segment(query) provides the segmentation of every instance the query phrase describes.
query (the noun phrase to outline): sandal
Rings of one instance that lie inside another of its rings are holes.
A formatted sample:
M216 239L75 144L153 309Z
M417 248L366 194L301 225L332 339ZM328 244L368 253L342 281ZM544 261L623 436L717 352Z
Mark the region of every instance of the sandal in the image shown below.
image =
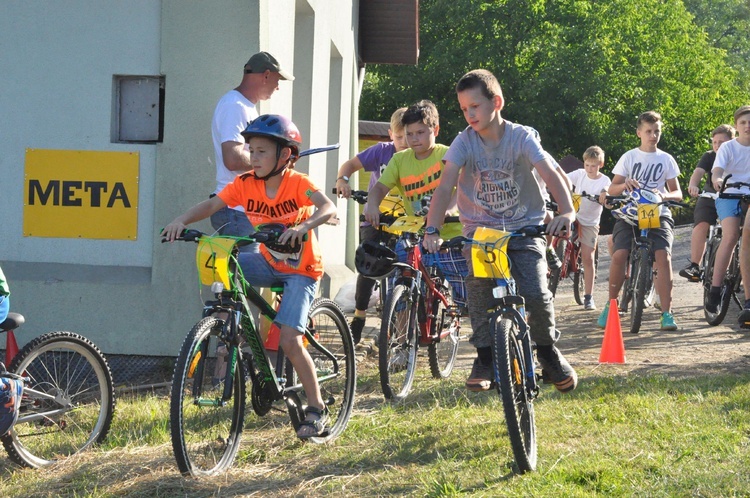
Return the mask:
M329 420L329 413L327 407L322 409L310 406L304 408L305 420L301 422L297 432L297 437L301 439L306 439L325 436L328 432L327 424ZM310 417L316 417L312 419L312 421Z

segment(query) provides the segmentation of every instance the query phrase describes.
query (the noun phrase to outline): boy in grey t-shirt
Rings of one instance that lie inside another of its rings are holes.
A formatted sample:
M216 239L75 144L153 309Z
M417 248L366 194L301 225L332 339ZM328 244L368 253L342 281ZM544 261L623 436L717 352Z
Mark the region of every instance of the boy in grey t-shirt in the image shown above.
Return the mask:
M540 145L526 127L504 120L500 115L504 101L499 83L493 74L485 70L474 70L463 76L456 85L459 104L469 126L454 140L444 158L445 165L440 184L433 196L423 245L430 252L436 252L441 243L439 231L453 188L457 186L457 202L465 236L471 237L476 229L482 226L511 231L530 225L542 225L546 213L543 192L532 171L536 170L558 202L560 214L549 223L547 231L555 236L569 230L575 215L570 194ZM559 334L555 329L553 298L546 285L547 271L544 238L519 237L509 240L508 250L512 274L517 283L519 294L525 298L532 338L537 345L537 356L545 378L551 380L560 392L570 392L577 386L577 374L554 345ZM492 289L495 284L493 279L476 278L470 275L466 280L467 300L473 331L470 341L477 349L477 357L466 385L470 391L490 390L493 379L491 345L487 309L493 305Z

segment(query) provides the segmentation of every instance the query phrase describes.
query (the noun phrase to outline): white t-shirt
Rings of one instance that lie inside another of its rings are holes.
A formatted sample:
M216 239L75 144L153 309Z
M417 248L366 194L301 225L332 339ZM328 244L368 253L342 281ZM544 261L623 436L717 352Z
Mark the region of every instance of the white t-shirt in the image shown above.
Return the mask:
M679 168L674 158L669 154L659 149L654 152L645 152L636 147L628 151L620 158L613 169L612 174L634 179L638 181L641 189L658 191L664 194L668 193L666 186L667 181L678 177L680 173ZM661 206L660 216L671 217L671 213L666 206Z
M247 99L237 90L230 90L218 101L213 116L211 129L213 144L215 152L216 174L216 189L213 193L218 193L240 173L227 169L224 163L221 144L228 141L244 143L244 139L240 133L246 129L249 122L258 117L257 111L254 104ZM242 207L234 207L239 211L243 211Z
M724 169L723 178L729 174L733 177L729 179L729 183L738 182L743 182L750 183L750 146L743 146L735 139L722 143L717 151L716 158L714 162L712 172L718 167ZM734 188L729 188L724 191L730 193L748 192L747 188L740 189Z
M611 183L611 179L602 173L597 179L590 179L585 171L582 167L567 174L574 188L576 193L584 193L592 195L599 195L602 190L606 190ZM576 218L579 223L584 226L599 226L601 215L604 206L598 203L582 197L580 206Z

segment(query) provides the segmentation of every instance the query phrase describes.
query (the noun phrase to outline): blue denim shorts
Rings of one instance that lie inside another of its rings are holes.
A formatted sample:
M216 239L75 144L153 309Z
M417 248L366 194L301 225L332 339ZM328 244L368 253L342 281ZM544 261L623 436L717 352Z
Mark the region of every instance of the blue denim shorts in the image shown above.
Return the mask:
M0 323L4 321L7 317L9 310L9 296L0 295Z
M742 212L742 208L740 199L729 199L717 198L715 201L715 206L720 222L726 218L731 217L741 218Z
M280 272L273 268L261 253L240 253L238 260L245 279L255 287L262 287L283 286L284 290L282 298L275 321L278 325L287 325L303 334L306 328L308 313L317 289L317 280L311 277L295 273Z
M210 219L212 227L221 235L238 236L245 237L255 232L254 228L250 222L246 214L242 211L237 210L228 207L224 207L211 215ZM255 243L240 248L240 253L249 252L259 253L259 244Z

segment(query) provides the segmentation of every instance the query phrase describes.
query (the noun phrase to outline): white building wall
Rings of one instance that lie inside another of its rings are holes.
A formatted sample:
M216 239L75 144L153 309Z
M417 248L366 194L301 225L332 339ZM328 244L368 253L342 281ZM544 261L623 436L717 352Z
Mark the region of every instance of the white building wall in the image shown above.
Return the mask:
M2 175L0 261L12 288L12 309L25 315L28 323L16 333L20 345L48 330L73 330L90 338L106 353L174 356L191 325L200 317L201 299L194 261L194 244L159 244L158 230L188 207L205 198L215 187L210 121L217 99L240 82L244 62L259 49L271 52L297 76L294 82L280 82L280 90L258 110L291 115L302 131L306 147L323 145L338 136L342 151L300 161L300 167L328 192L335 183L336 167L348 157L354 142L352 120L356 120L355 83L356 2L341 0L226 0L190 3L179 0L67 0L63 2L13 2L0 2L0 105L5 119L0 120L0 171ZM136 151L140 153L137 241L23 237L24 158L26 148L108 151ZM116 74L165 76L164 140L159 144L112 144L109 138L112 113L112 77ZM344 273L345 226L320 228L326 266L337 276L325 286L334 294ZM329 103L331 47L339 53L340 102ZM311 43L312 60L298 60L300 38ZM305 22L296 22L301 10ZM208 230L208 221L197 226ZM332 121L338 129L328 130Z

